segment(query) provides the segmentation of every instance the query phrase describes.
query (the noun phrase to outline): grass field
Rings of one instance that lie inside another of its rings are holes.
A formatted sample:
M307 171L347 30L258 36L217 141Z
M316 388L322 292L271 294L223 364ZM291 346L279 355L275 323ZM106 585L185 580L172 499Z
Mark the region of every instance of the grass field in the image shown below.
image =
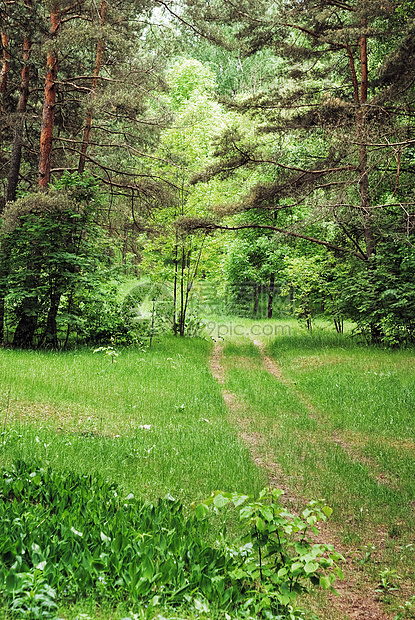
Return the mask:
M279 464L284 479L300 499L324 498L334 510L332 520L344 544L351 548L362 575L362 583L380 584L378 599L396 614L415 591L415 427L412 419L415 411L415 351L390 351L357 345L349 335L340 336L325 327L308 334L291 322L269 321L265 324L223 318L210 324L206 340L163 337L148 350L122 349L115 364L103 354L84 349L59 354L0 350L1 464L36 457L58 470L99 471L108 481L116 481L124 492L151 500L171 494L189 507L192 501L206 498L213 489L255 494L268 483L266 469L257 466L225 405L220 386L211 375L208 362L212 349L211 335L224 344L225 387L243 402L245 420L252 433L261 434L262 441L257 448L265 461L271 457ZM90 617L116 620L125 617L125 610L97 609L92 601L81 601L60 611L60 617L70 620ZM259 340L280 367L281 377L273 376L264 368L258 344ZM167 617L210 617L201 611ZM409 604L402 618L413 618Z
M95 468L109 479L117 481L123 489L152 500L170 493L187 503L203 498L216 488L257 493L264 481L248 458L246 449L226 420L226 412L219 388L208 370L209 343L203 339L183 340L165 337L145 353L140 350L125 349L114 363L103 355L87 350L59 354L49 353L0 351L0 398L2 413L2 462L35 455L58 468L73 468L82 473Z

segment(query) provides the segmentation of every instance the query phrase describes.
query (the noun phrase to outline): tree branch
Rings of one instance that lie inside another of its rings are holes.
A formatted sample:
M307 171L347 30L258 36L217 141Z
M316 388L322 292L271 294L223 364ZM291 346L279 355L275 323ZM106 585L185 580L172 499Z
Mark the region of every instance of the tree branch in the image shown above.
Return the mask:
M192 229L220 230L231 231L247 229L262 229L271 230L286 235L298 238L312 242L338 252L351 254L362 260L367 260L366 255L361 252L355 252L349 249L334 245L334 244L309 236L279 228L271 225L248 224L233 226L222 225L211 222L203 222L199 224L197 223L192 224Z

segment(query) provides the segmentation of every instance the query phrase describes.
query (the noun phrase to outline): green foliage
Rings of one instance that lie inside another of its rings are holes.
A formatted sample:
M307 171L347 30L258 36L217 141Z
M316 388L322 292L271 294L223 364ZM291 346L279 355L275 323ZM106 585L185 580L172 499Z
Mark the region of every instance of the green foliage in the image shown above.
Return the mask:
M168 75L168 81L170 88L169 97L170 95L173 104L179 108L181 107L192 98L203 97L212 93L215 85L214 78L209 68L193 58L182 58L176 61L170 69Z
M94 350L93 353L102 353L106 358L111 359L111 363L117 362L115 358L119 356L119 352L111 345L108 346L104 347L100 347Z
M413 57L414 41L413 2L381 3L369 0L351 5L329 1L312 5L302 2L242 1L237 10L232 2L219 1L212 7L201 0L187 1L188 20L211 41L252 61L264 59L263 80L226 100L229 110L243 114L250 120L245 127L239 121L234 129L227 127L216 141L215 160L195 176L195 181L254 177L249 187L241 185L237 205L223 197L218 213L223 216L239 214L237 221L224 220L223 227L230 229L264 225L275 230L274 242L281 244L289 240L293 252L288 257L300 260L293 271L301 299L297 311L309 326L319 298L341 332L344 315L359 321L359 329L370 342L397 346L412 339L414 309L409 290L403 283L412 280L404 266L400 271L395 260L393 281L401 278L401 284L391 281L383 288L381 270L373 277L372 264L381 254L385 269L388 254L383 245L399 245L412 235L411 215L414 203L412 171L413 159L410 122L405 111L413 92L414 64L407 59ZM257 283L260 272L271 261L250 249L245 259L235 256L235 266L253 275L248 279ZM330 252L329 268L313 269L313 246ZM356 261L362 261L361 269L355 266ZM349 289L342 298L344 285ZM385 140L386 125L389 138Z
M366 341L390 347L403 346L415 342L415 292L411 282L415 267L415 254L410 239L406 240L385 239L379 246L379 251L366 265L354 264L336 274L337 287L341 289L340 299L341 311L356 323L356 331L364 337Z
M101 286L110 276L110 260L109 251L103 231L96 222L98 209L102 199L96 180L91 175L66 174L46 193L29 194L13 203L9 203L3 215L2 241L6 250L2 254L2 274L1 289L6 292L7 321L10 329L14 332L14 345L28 347L33 345L57 348L61 343L67 342L71 329L82 334L83 308L89 303L95 306L94 310L99 315L97 303L101 295Z
M379 592L384 593L392 591L399 589L398 582L401 578L398 574L396 570L391 568L387 567L379 573L380 580L376 591Z
M32 572L22 572L20 573L12 572L7 575L5 587L6 595L11 598L10 613L14 617L30 620L45 619L55 619L57 610L56 597L56 591L48 585L41 569L37 568Z
M38 462L17 461L7 469L3 468L0 483L2 534L0 541L0 588L11 615L21 618L54 618L58 601L92 596L97 600L128 601L155 607L162 605L177 605L196 599L223 610L240 607L261 617L271 617L267 610L280 613L280 617L288 617L293 597L306 589L302 584L305 579L317 581L324 587L331 587L333 577L322 575L342 557L326 545L311 545L306 534L309 527L315 531L315 523L329 513L329 509L318 502L311 503L299 519L287 514L276 501L279 492L263 491L258 500L244 506L239 515L251 528L243 548L235 549L224 545L212 546L205 540L209 525L206 516L207 506L211 501L217 509L230 502L239 507L248 497L235 494L214 494L211 499L197 507L194 516L186 517L180 502L169 496L155 504L138 501L131 493L126 497L119 496L117 485L107 483L99 474L81 475L72 472L58 473ZM268 560L258 566L251 553L251 549L275 558L272 563ZM262 584L256 585L260 573Z
M331 515L332 510L321 501L311 501L303 511L300 517L292 515L284 508L279 500L284 491L277 489L263 489L256 500L249 496L232 493L215 492L201 504L196 507L196 515L200 518L204 518L207 512L207 506L213 506L217 511L230 504L240 508L239 515L241 524L245 526L240 564L231 574L235 579L251 582L259 581L261 585L258 592L251 590L256 613L260 614L263 610L269 608L275 611L282 608L287 611L297 595L307 591L307 582L334 591L333 584L336 577L343 578L342 572L338 565L339 561L345 559L329 544L314 544L309 533L319 534L315 524Z
M415 596L413 596L408 600L406 601L404 605L399 606L400 610L393 620L398 620L411 619L415 617Z
M2 472L1 490L2 502L0 507L3 527L0 554L2 560L0 582L10 609L19 608L41 573L41 582L56 590L58 597L71 599L80 596L93 596L99 599L128 600L154 605L168 602L177 604L186 600L186 596L198 594L225 607L241 598L236 587L232 585L226 575L229 567L233 567L235 560L205 543L202 537L208 524L184 517L181 503L169 497L155 505L136 501L132 494L124 498L118 496L116 485L109 484L99 475L82 476L72 473L58 474L35 463L19 462ZM46 588L39 586L36 591L38 596Z
M343 328L343 317L345 313L341 300L341 291L337 279L343 273L343 265L337 264L333 256L316 254L312 256L286 256L284 260L285 265L284 276L287 284L295 289L295 313L299 320L306 323L308 329L311 329L313 317L324 314L332 319L337 332L342 334ZM283 292L289 292L283 288Z

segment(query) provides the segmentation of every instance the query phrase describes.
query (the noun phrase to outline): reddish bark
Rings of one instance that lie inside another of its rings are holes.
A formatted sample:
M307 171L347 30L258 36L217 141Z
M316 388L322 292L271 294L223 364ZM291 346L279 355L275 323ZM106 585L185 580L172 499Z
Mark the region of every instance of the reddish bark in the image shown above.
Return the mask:
M38 176L39 189L46 189L50 181L50 156L52 147L56 97L56 81L58 69L58 56L56 51L52 45L47 54L47 73L45 81L44 101L42 117L42 122L40 142L39 177ZM57 33L60 25L60 7L58 3L54 3L50 14L51 24L50 34L54 37Z
M2 113L4 110L4 97L6 90L8 74L10 69L10 65L11 57L9 51L9 39L8 34L2 31L0 34L1 39L1 43L3 51L3 60L2 67L0 73L0 88L1 104L0 102Z
M86 154L89 142L89 138L92 125L92 118L93 112L91 104L88 109L82 144L81 149L81 153L78 168L79 175L84 172L86 159ZM94 98L96 89L97 87L102 58L103 46L102 38L97 41L97 49L96 60L93 77L91 91L91 100ZM107 5L106 0L102 0L101 7L101 27L104 27Z
M349 45L346 45L345 49L346 49L349 60L349 61L351 72L353 86L354 96L354 100L357 105L359 102L359 93L358 80L356 72L354 59L353 54Z

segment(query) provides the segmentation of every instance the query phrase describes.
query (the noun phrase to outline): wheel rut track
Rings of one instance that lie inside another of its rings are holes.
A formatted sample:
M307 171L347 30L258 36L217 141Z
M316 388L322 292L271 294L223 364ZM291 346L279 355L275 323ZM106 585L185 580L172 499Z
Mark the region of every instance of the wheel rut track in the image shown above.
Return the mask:
M326 620L330 620L335 617L350 620L391 620L392 616L383 611L376 598L376 594L372 588L363 593L359 587L357 569L351 551L340 541L336 529L326 522L319 525L320 532L315 542L333 544L336 550L342 553L346 560L343 570L345 577L343 581L337 581L335 585L338 595L327 593L328 600L331 610L330 615L325 615ZM242 400L225 388L226 372L222 363L223 345L216 343L210 359L210 369L213 376L222 387L222 394L228 410L229 419L238 429L239 436L246 446L253 461L267 472L269 485L284 490L283 501L298 505L302 500L290 486L288 480L273 454L267 451L264 457L262 453L266 445L266 440L259 427L255 432L251 431L249 421L244 413L244 404ZM281 370L275 361L265 353L262 343L253 341L260 351L263 367L278 380L291 387L296 394L308 408L311 417L315 417L317 413L313 405L300 393L295 389L291 382L284 378Z

